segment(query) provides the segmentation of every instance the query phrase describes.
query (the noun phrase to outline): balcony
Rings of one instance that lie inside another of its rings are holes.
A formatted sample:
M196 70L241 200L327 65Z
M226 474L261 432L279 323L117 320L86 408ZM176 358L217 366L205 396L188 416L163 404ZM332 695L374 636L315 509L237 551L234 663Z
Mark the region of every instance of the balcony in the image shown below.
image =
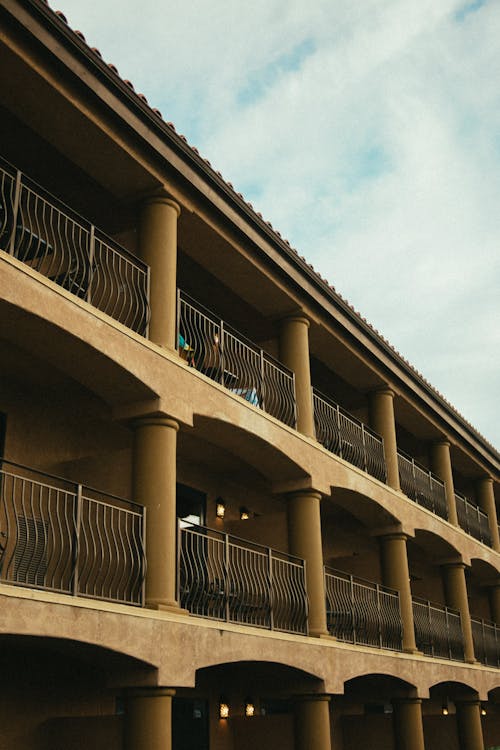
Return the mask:
M410 499L446 520L448 519L448 513L445 488L444 483L439 479L430 471L421 466L412 458L398 451L398 463L401 489Z
M144 602L145 548L145 511L141 506L11 462L2 461L0 472L0 580L5 583L84 597L142 606Z
M492 542L488 516L476 505L472 503L463 496L455 492L456 506L459 526L470 535L484 544L491 547Z
M178 295L178 323L179 351L189 364L256 407L275 417L282 422L292 427L296 427L296 408L294 374L284 366L254 344L232 329L224 322L179 290Z
M181 606L193 614L213 619L291 633L308 634L308 610L305 583L305 564L303 560L205 527L190 525L185 527L181 521L179 528L179 586Z
M383 439L365 425L339 406L317 392L313 390L313 402L315 426L317 440L329 451L349 462L383 482L387 481Z
M0 159L0 248L39 273L141 335L146 335L149 321L149 269L144 263L6 162Z
M415 636L417 649L430 656L459 661L464 661L464 646L460 615L458 611L442 605L432 603L421 599L413 598L413 613L415 629Z
M330 634L342 641L400 651L402 647L402 623L398 591L337 571L325 567L325 584L327 607L327 624Z
M488 666L500 667L500 629L495 623L486 621L482 619L471 618L473 640L475 657L481 663Z

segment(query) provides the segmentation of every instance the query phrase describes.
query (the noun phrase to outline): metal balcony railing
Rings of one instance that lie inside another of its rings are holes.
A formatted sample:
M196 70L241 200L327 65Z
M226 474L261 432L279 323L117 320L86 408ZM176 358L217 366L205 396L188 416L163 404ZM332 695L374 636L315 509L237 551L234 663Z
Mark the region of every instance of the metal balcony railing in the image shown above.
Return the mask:
M495 623L486 621L478 618L471 618L473 640L475 657L481 663L489 666L500 667L500 629Z
M460 527L469 534L486 545L492 547L492 542L488 516L475 504L471 502L466 498L458 493L455 493L455 497L458 520Z
M384 586L331 569L325 567L325 585L327 608L327 624L330 634L343 641L357 644L368 645L394 650L402 650L402 622L400 609L399 592Z
M210 618L286 632L308 634L308 609L305 582L305 563L302 559L208 528L192 525L184 527L179 523L179 587L181 606L194 614Z
M411 499L446 520L448 519L448 513L445 488L444 483L439 479L430 471L421 466L412 458L399 451L398 452L398 462L401 490Z
M413 611L416 645L418 649L427 655L459 661L464 661L464 644L461 623L460 613L456 610L424 600L413 598Z
M382 481L386 482L386 469L383 439L373 431L332 401L321 395L317 391L313 391L313 404L316 435L317 439L326 449Z
M0 580L7 583L69 594L142 606L144 602L145 551L145 509L138 505L18 464L2 461L0 467Z
M149 270L148 266L9 164L0 159L0 248L69 291L138 333L146 336L149 320Z
M178 291L178 331L180 352L191 365L245 400L255 406L270 414L289 426L296 427L296 407L294 374L284 366L193 300L184 293Z

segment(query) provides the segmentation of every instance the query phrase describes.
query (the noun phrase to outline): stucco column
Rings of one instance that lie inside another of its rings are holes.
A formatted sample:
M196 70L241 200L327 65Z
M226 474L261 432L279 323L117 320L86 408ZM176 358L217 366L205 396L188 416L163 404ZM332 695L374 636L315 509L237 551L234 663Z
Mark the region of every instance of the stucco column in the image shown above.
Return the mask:
M287 499L287 510L289 549L290 553L304 559L306 563L306 585L309 604L309 631L311 635L322 635L327 634L323 560L320 509L321 494L312 490L306 490L288 494Z
M421 699L415 698L402 698L393 700L393 727L395 738L395 747L399 750L425 750L422 717Z
M500 581L495 584L488 587L488 594L490 613L491 620L500 626Z
M388 388L384 388L371 392L369 400L369 413L370 425L377 433L383 437L384 443L384 448L387 472L387 482L389 486L400 491L400 486L397 453L397 446L395 422L394 409L394 392Z
M176 298L177 236L177 221L181 208L163 191L149 197L142 206L140 221L139 246L141 258L150 266L150 295L151 315L149 327L149 339L163 347L177 350L176 333Z
M448 513L448 519L451 524L458 526L458 521L455 497L455 493L450 453L450 443L444 439L431 444L430 449L430 457L431 471L444 482Z
M465 564L459 561L447 563L441 566L442 571L445 596L447 606L460 611L462 630L464 641L464 653L465 661L471 663L475 663L474 649L471 622L468 601L465 573Z
M295 750L331 750L331 740L329 706L330 696L314 694L312 695L302 696L295 701L294 708Z
M488 517L493 549L498 552L500 549L500 541L497 512L494 494L493 479L490 477L484 477L476 481L476 497L478 504Z
M134 482L134 499L146 506L146 549L147 563L146 586L146 605L154 608L169 607L177 608L176 593L176 540L177 532L176 509L176 441L178 425L174 420L164 417L146 417L134 422L135 435L133 468Z
M484 750L484 744L480 711L480 701L477 697L472 699L456 701L456 715L460 750Z
M126 750L172 750L172 698L176 691L166 688L140 688L129 692L127 696L124 733L125 745Z
M410 582L406 543L407 537L404 533L394 532L379 537L380 543L382 575L384 585L398 590L400 595L400 604L403 627L403 650L410 653L417 652L414 628L412 596Z
M297 430L308 437L315 437L315 430L312 397L308 335L309 321L304 316L294 315L281 320L281 328L279 346L280 360L291 370L295 373L295 383L297 414Z

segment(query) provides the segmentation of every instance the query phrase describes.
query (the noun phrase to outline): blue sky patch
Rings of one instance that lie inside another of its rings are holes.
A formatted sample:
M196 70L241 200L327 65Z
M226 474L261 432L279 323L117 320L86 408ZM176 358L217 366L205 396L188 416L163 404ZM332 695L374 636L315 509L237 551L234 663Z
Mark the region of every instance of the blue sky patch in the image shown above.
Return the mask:
M289 51L263 68L259 70L251 77L247 80L245 86L237 93L237 103L242 106L247 106L259 100L264 94L283 74L296 71L300 69L306 59L312 55L316 50L316 46L313 39L305 39Z
M471 0L465 3L462 7L457 10L455 14L455 18L458 22L462 22L471 14L476 12L486 4L487 0Z

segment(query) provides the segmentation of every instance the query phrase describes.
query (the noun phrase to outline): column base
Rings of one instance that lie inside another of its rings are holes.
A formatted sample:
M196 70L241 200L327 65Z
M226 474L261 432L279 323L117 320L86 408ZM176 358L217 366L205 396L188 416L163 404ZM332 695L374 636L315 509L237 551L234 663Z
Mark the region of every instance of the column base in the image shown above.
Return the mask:
M320 630L310 629L308 634L310 637L323 638L327 638L331 640L335 640L336 642L337 638L336 637L331 635L328 631L324 630Z
M147 599L145 604L146 608L155 610L159 611L163 611L172 612L177 614L190 615L189 611L185 609L180 607L179 603L175 601L150 599Z
M404 653L414 655L424 656L423 652L416 648L403 648L402 651Z

